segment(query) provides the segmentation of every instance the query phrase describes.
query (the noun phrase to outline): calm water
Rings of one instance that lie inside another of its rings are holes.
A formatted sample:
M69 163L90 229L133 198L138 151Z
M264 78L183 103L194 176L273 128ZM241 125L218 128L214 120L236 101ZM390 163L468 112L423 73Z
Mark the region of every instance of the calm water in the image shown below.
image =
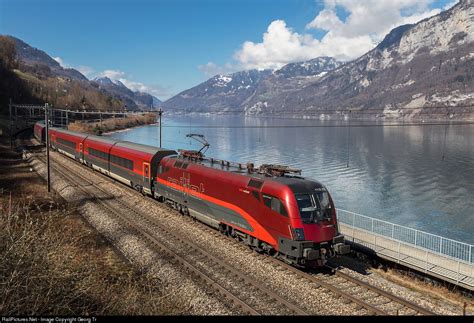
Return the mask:
M474 125L414 125L404 126L364 124L364 126L350 127L340 124L310 120L248 118L232 116L206 117L201 116L186 117L171 117L163 119L163 146L169 148L197 149L199 145L184 136L189 133L199 133L205 135L211 146L206 155L239 162L270 163L286 164L303 170L303 176L311 177L325 184L331 192L337 207L469 243L474 243ZM159 146L159 128L155 126L146 126L112 134L114 138ZM362 125L358 122L351 125Z

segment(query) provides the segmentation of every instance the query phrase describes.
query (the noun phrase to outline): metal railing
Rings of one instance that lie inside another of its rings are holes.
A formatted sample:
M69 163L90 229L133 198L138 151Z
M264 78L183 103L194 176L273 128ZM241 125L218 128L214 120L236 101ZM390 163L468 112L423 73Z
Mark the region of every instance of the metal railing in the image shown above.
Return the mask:
M399 241L421 248L428 250L433 253L453 258L457 261L461 261L471 265L474 261L474 250L473 245L450 239L418 230L369 217L349 211L341 209L337 209L338 219L341 223L373 233L394 240Z

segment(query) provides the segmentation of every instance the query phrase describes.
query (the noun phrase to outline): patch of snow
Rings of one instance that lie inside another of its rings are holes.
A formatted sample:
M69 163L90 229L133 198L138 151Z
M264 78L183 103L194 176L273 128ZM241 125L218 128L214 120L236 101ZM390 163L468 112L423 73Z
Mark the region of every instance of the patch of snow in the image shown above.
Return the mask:
M366 78L364 78L364 79L360 81L360 83L362 87L366 87L370 85L370 81Z
M441 103L451 105L456 105L460 103L461 102L474 100L474 92L462 94L458 92L460 91L458 90L451 92L451 94L444 96L439 96L439 94L435 94L430 97L429 100L430 101L434 103Z
M223 75L219 74L220 75L217 75L215 79L216 83L213 84L214 87L225 87L228 83L232 81L232 77L231 77L227 75Z
M424 95L419 97L415 99L414 99L405 105L404 108L412 108L410 109L417 108L421 108L426 102L426 98Z
M410 80L404 83L399 84L391 86L391 89L397 89L412 85L412 84L417 83L413 80Z

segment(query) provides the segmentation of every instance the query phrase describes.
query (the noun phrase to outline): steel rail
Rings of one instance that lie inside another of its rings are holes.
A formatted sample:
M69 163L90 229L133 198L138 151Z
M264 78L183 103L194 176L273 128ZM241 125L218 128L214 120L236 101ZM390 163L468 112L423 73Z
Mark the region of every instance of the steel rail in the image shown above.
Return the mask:
M418 313L425 315L436 315L436 314L412 302L406 300L388 292L380 288L376 287L356 278L349 275L340 271L338 268L328 265L325 267L330 269L334 272L336 276L340 277L357 285L363 287L376 293L389 299L394 302L399 303L412 310Z

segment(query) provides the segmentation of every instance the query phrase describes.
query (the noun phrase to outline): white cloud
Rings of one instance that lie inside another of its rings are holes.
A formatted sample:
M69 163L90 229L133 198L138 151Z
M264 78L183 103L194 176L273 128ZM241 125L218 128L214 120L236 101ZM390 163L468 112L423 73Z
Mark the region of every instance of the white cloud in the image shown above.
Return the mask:
M63 60L59 57L51 57L58 63L59 63L60 66L64 68L69 68L69 66L65 64Z
M121 71L117 70L106 70L98 74L102 77L107 77L111 79L112 80L116 80L120 79L120 78L125 76L125 73Z
M264 68L279 68L288 63L305 60L321 56L329 56L345 61L357 58L376 46L390 30L400 25L416 22L439 13L441 9L429 9L430 0L367 0L363 1L345 0L326 0L324 9L305 27L309 29L319 29L327 32L320 40L309 34L301 34L292 30L282 19L271 22L259 43L248 41L244 42L241 48L233 55L241 69ZM336 9L342 9L349 14L343 22L336 14Z
M79 66L76 69L80 72L85 76L88 78L90 78L94 73L95 72L94 69L88 66L81 66L83 65Z
M349 38L368 35L375 41L379 41L392 29L402 24L413 23L425 18L440 13L440 9L429 10L430 0L367 0L363 1L343 0L326 0L325 5L325 9L318 14L307 26L308 29L323 29L336 36ZM336 14L336 10L339 6L350 14L344 22L339 19Z
M217 74L229 74L235 72L240 68L236 66L229 63L227 63L222 66L220 66L212 62L208 62L207 64L198 66L198 69L206 75L206 77L211 77Z
M106 70L98 74L102 77L107 77L113 81L119 81L125 85L128 88L133 91L137 91L147 93L155 96L161 99L166 99L170 97L174 94L171 88L166 86L156 85L146 85L143 83L130 80L128 75L124 72L119 70Z
M83 65L76 67L73 66L65 62L64 61L61 57L52 57L55 61L59 63L62 68L69 69L75 69L79 71L81 73L88 78L92 75L94 74L94 69L88 66L83 66Z

